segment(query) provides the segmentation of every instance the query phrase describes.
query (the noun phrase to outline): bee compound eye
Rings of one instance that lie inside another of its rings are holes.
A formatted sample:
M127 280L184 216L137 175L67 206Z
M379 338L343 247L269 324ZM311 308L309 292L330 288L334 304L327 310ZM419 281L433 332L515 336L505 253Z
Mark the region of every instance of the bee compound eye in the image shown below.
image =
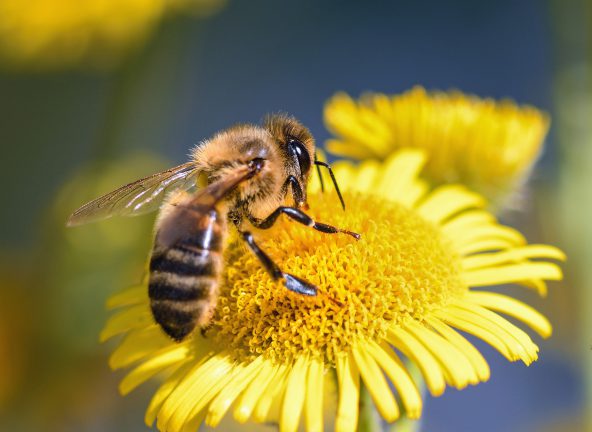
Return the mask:
M297 158L301 173L303 175L307 174L310 169L311 165L311 160L308 152L304 145L299 141L295 139L291 139L288 144L289 153Z

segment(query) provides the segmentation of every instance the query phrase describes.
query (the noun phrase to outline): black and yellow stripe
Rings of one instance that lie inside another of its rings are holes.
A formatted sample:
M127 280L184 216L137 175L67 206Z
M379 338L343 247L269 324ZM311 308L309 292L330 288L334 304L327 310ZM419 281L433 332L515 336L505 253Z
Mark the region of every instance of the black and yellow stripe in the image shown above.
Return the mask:
M210 229L209 234L202 231L193 233L169 248L160 249L156 246L150 261L149 295L152 312L156 321L168 335L177 341L184 339L199 323L209 321L209 315L215 305L218 280L222 265L222 236L218 229Z

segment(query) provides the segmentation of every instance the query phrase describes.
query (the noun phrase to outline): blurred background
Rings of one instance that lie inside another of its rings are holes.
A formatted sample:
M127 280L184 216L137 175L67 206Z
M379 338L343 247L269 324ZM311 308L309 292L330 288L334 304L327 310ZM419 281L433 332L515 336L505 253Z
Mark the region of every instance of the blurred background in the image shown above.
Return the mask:
M554 325L554 337L541 343L540 360L527 368L520 364L511 364L483 344L476 343L492 366L490 382L461 391L449 389L441 398L427 399L421 431L592 431L592 175L592 1L576 1L376 1L370 2L314 0L279 2L272 0L0 0L0 127L2 198L0 235L0 431L144 431L143 413L155 387L147 385L123 399L116 391L122 373L108 370L107 359L112 346L99 344L98 335L107 315L103 305L110 294L139 280L148 253L153 216L113 220L68 230L63 226L68 214L82 203L127 182L186 160L189 149L198 141L236 122L258 122L267 111L288 111L308 125L321 144L329 135L322 123L323 103L339 89L356 96L367 90L396 94L419 84L431 89L457 89L484 97L509 98L549 111L553 121L542 158L536 167L522 210L506 215L504 221L524 231L531 242L557 244L569 254L565 281L553 284L546 300L517 287L513 292L546 314Z

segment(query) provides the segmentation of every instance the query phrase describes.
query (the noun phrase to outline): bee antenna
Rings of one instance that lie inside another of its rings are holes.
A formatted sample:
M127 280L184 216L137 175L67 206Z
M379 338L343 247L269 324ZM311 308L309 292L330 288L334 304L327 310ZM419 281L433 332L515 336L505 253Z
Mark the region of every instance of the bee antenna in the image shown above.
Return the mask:
M324 181L321 173L320 166L317 162L318 162L317 158L317 154L315 152L314 157L314 164L315 162L317 172L320 182L321 191L323 192L325 191L324 186Z
M345 204L341 193L337 183L336 179L332 170L329 164L326 163L321 161L315 160L314 162L317 167L320 176L320 168L321 166L328 169L331 178L336 191L342 206L343 210L345 210Z

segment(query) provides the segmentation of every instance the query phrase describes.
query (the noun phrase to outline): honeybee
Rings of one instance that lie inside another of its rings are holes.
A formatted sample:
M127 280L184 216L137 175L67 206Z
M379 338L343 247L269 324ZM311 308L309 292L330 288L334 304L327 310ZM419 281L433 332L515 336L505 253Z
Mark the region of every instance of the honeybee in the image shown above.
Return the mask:
M307 188L312 166L316 165L322 183L320 167L327 168L344 210L344 203L332 170L329 165L316 159L314 139L308 129L292 117L285 115L267 116L263 126L243 124L229 128L198 144L192 151L190 162L141 179L119 188L82 206L69 217L67 225L72 226L107 218L116 215L136 215L161 208L155 226L155 238L150 260L148 287L151 311L155 320L166 334L179 343L199 326L204 332L211 320L216 307L223 264L223 255L228 225L234 225L242 238L272 278L282 282L287 289L304 296L317 296L318 288L308 281L283 271L257 244L249 229L249 225L262 229L270 228L281 214L314 229L328 234L344 233L359 239L359 234L315 221L303 211L307 209Z

